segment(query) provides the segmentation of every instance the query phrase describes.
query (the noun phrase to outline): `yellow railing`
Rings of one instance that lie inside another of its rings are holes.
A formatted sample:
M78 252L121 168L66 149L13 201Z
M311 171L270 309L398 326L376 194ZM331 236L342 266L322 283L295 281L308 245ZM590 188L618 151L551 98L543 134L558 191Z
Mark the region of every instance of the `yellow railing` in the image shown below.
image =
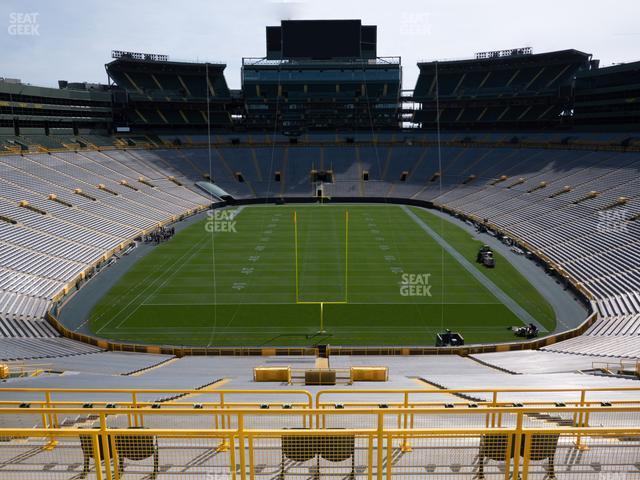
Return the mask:
M226 389L105 389L31 388L1 388L0 393L0 408L21 407L31 412L35 409L47 409L53 413L41 418L40 427L58 427L61 423L58 412L64 409L81 408L84 414L92 413L94 408L116 408L120 412L126 412L129 427L142 426L141 409L179 409L187 407L202 409L213 409L256 408L266 409L274 407L297 409L313 409L313 396L306 390L248 390ZM13 399L3 398L3 393L13 393ZM225 424L226 417L220 423Z
M84 478L115 480L134 478L180 479L184 478L246 480L286 480L294 478L335 479L450 478L458 479L491 478L554 478L569 479L638 478L640 454L640 407L579 407L511 408L485 406L472 409L466 407L420 409L380 408L320 410L268 409L232 409L222 412L217 408L144 409L143 427L128 428L124 417L130 412L123 408L92 408L94 428L0 428L0 479L33 479ZM86 415L88 409L68 408L0 408L0 419L51 416L55 414L71 418ZM594 422L562 423L560 419L589 418ZM486 426L486 416L500 417L501 422ZM410 427L403 426L401 419L409 415L414 419ZM223 425L215 419L222 415L230 420Z
M608 362L596 361L592 362L592 369L601 369L610 373L619 374L633 374L640 377L640 360L622 359L618 362Z
M337 405L343 408L355 408L377 406L382 403L389 407L410 408L438 407L445 403L453 405L467 405L471 402L483 406L509 406L518 398L523 405L538 406L554 405L561 400L566 406L584 407L607 402L617 405L640 405L640 386L584 388L477 388L457 389L425 388L401 389L365 388L343 388L321 389L313 395L309 390L284 388L278 389L231 389L219 388L224 382L201 389L178 389L48 388L0 387L0 407L14 406L27 402L33 408L56 407L77 407L89 402L96 407L113 404L129 408L146 408L159 403L178 407L197 404L220 408L239 408L289 405L293 408L320 409L333 408Z
M580 407L594 405L598 405L604 401L622 405L640 404L640 387L556 388L548 388L452 389L428 389L424 388L408 389L326 389L315 392L315 408L331 408L338 404L344 407L363 407L380 404L380 395L384 395L384 403L392 407L413 408L442 405L443 401L453 405L468 405L470 401L475 404L489 406L508 406L514 403L513 396L522 397L538 396L541 398L518 401L520 403L538 406L554 405L560 401L567 405ZM607 392L613 394L612 398L593 398L595 395L603 397ZM622 393L627 393L629 397L624 399L614 398ZM443 396L451 396L451 399L443 400Z
M416 428L416 410L437 412L443 408L450 412L468 409L484 413L484 427L500 427L504 424L500 408L557 409L563 415L555 419L560 423L586 427L589 423L589 413L569 417L565 414L572 408L588 409L605 405L608 413L613 408L640 409L640 387L595 388L587 389L562 388L540 389L513 388L509 389L327 389L319 390L314 396L306 390L283 389L279 390L262 390L216 389L214 384L211 389L190 390L174 389L118 389L0 388L0 408L20 408L23 416L31 416L30 425L42 428L57 428L62 425L86 424L98 409L108 409L127 419L125 427L133 428L145 426L145 417L149 411L178 412L186 409L215 411L215 428L224 428L232 424L230 410L243 409L254 411L319 411L313 418L309 413L305 425L327 428L327 417L338 411L389 409L404 409L404 414L398 418L397 428ZM79 421L67 419L64 414L74 409L80 409L86 419ZM33 412L44 408L48 413L39 418L33 417Z

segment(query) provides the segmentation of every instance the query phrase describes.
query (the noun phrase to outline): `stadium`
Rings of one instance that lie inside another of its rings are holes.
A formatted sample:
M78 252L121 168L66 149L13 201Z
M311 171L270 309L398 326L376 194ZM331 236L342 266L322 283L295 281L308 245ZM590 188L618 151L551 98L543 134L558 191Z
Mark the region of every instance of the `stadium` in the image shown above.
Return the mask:
M106 83L59 81L56 89L5 76L0 81L0 479L195 479L254 480L493 479L640 480L640 295L640 61L603 66L596 54L570 48L538 52L529 47L479 52L468 58L418 61L416 83L407 85L402 56L382 56L385 26L358 19L310 19L262 23L263 56L240 59L240 88L232 88L226 62L175 60L168 55L114 49L105 65ZM9 36L39 31L32 14L10 14Z

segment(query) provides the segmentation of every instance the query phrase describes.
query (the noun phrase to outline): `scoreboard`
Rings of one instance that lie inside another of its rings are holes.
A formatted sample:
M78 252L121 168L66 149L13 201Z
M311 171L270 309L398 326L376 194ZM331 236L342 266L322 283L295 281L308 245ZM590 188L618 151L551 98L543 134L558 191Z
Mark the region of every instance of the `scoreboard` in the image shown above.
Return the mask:
M283 20L280 26L268 26L266 30L267 44L267 59L298 59L321 60L349 58L376 58L377 26L362 25L360 20Z

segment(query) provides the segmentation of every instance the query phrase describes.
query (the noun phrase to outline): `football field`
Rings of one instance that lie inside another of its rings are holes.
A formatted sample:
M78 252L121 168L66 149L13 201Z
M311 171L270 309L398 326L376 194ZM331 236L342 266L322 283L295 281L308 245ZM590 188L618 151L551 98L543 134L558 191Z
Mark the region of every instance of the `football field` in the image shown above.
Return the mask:
M326 343L337 345L433 345L436 332L446 328L462 333L467 343L506 341L515 338L506 327L523 324L523 320L453 256L424 229L425 225L442 237L492 283L549 331L555 327L554 311L542 297L503 257L497 256L497 267L490 271L473 262L480 243L458 227L422 209L387 205L315 205L253 206L217 211L215 215L188 227L138 261L102 299L90 315L91 331L104 338L162 344L226 346L299 346Z

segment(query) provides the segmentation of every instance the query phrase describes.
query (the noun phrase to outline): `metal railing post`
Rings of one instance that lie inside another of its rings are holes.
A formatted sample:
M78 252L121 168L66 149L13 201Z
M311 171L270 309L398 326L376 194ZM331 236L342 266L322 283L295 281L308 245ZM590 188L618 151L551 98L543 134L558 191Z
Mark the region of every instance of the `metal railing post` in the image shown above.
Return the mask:
M498 392L493 390L492 395L491 407L496 407L497 403L497 400ZM495 428L496 424L496 417L495 413L492 412L490 415L490 426Z
M383 458L384 448L383 444L384 442L383 438L384 428L384 413L379 412L377 416L377 455L376 476L377 480L382 480L383 474Z
M574 425L578 427L584 427L586 420L586 413L582 410L574 414ZM581 392L579 406L580 408L584 409L586 404L586 390L582 388ZM578 450L586 449L582 442L582 436L579 432L576 436L576 440L575 445Z
M378 440L376 446L378 450L378 461L376 467L376 477L378 480L382 480L382 470L384 462L384 413L379 411L378 416Z
M254 451L254 447L253 443L254 439L252 435L251 434L247 437L249 452L249 464L250 480L254 480L255 478L255 470Z
M531 454L532 440L533 434L524 434L524 450L522 471L522 475L521 480L528 480L529 467L531 459ZM519 454L518 452L515 454Z
M369 435L368 438L368 474L367 476L368 480L373 480L373 449L374 439L373 435Z
M241 480L246 480L246 460L245 443L244 420L243 414L238 414L237 421L238 419L238 441L239 449L240 471L240 476Z
M58 428L57 414L53 413L47 413L48 427L51 428ZM48 451L52 450L57 446L58 442L54 437L50 437L49 442L42 448ZM45 393L45 408L53 409L53 406L51 400L51 391L47 390Z
M236 472L237 468L236 459L236 435L231 435L227 438L230 444L230 460L231 480L236 480Z
M220 403L221 419L222 429L226 429L226 424L225 420L224 409L225 404L224 401L224 393L220 392L219 393L220 399Z
M138 405L136 392L132 392L132 400L133 418L133 422L135 427L139 427L140 425L137 413Z
M224 399L224 392L218 392L220 397L220 411L221 423L222 429L231 428L230 416L228 417L224 412L224 406L225 408ZM223 438L219 444L216 449L217 452L227 451L229 448L229 444L226 438ZM217 427L217 421L216 424Z
M408 415L409 403L409 392L405 391L404 394L403 405L404 409L403 418L403 427L405 431L401 448L402 452L408 452L412 451L412 449L409 442L408 435L406 432L409 426L408 419L409 419Z
M513 458L513 478L517 478L520 468L520 452L522 443L522 434L523 414L520 412L518 412L516 425L514 442L513 449L514 453ZM509 458L511 452L508 450L505 454L505 458Z
M109 440L111 445L111 450L114 468L115 480L120 480L119 462L119 458L114 435L108 435Z
M386 452L387 450L386 459L386 480L391 480L392 473L393 455L393 443L392 434L387 434L387 447Z
M96 472L96 480L103 480L100 451L99 444L99 434L97 432L91 435L94 464Z
M104 414L100 414L100 432L99 434L102 441L97 443L102 444L102 457L104 460L105 469L107 480L112 480L112 474L111 470L112 468L111 461L110 448L111 444L107 430L106 417ZM119 466L115 465L115 469L117 470ZM96 468L98 468L100 464L96 464Z

